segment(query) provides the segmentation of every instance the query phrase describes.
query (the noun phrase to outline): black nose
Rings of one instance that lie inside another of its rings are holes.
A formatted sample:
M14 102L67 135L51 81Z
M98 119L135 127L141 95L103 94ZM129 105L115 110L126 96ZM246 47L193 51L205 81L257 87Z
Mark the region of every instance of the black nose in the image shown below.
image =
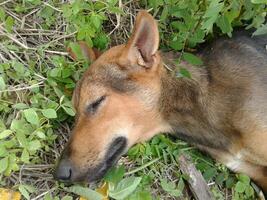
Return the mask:
M54 175L54 178L59 180L62 181L69 181L71 180L72 172L73 171L71 162L67 159L62 159L64 160L61 160L56 168Z

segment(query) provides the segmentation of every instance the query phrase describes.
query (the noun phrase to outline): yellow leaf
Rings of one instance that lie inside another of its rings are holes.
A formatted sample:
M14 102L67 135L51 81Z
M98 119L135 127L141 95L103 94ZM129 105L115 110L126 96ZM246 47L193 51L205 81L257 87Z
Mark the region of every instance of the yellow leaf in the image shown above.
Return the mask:
M101 187L96 189L96 191L104 196L103 200L109 200L108 197L108 185L105 181L104 183Z
M21 195L20 193L9 189L1 188L0 189L0 199L3 200L19 200L21 199Z

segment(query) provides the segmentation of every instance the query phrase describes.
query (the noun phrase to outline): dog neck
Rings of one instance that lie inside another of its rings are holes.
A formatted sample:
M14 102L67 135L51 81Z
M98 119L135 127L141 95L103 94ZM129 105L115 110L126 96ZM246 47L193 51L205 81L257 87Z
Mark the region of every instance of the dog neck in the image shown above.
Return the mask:
M193 66L186 65L182 66L191 74L191 78L183 77L177 77L172 71L166 70L162 73L161 80L161 93L160 108L165 120L172 121L172 117L177 117L175 113L179 113L179 115L192 115L196 114L196 112L202 115L205 111L205 107L202 103L206 101L205 100L208 79L204 72L206 72L204 68L201 69Z
M227 147L228 139L214 140L214 137L220 137L220 131L215 129L216 125L210 120L211 111L207 108L210 101L208 93L209 76L205 67L199 67L193 66L187 63L182 63L180 67L185 68L191 74L191 78L181 77L174 76L173 72L167 69L164 70L161 77L161 95L159 107L164 120L171 126L173 134L186 141L197 144L218 148L222 148ZM162 65L167 64L162 62Z
M164 114L167 114L165 119L169 120L169 113L176 110L182 113L191 113L197 109L199 111L205 112L203 102L205 102L207 94L208 80L208 72L204 66L199 67L197 66L193 66L188 63L184 62L177 64L175 62L175 57L178 57L179 55L172 53L168 52L163 54L161 64L164 69L161 74L161 87L162 85L161 94L161 109ZM179 69L184 69L190 73L190 77L182 77L179 73Z

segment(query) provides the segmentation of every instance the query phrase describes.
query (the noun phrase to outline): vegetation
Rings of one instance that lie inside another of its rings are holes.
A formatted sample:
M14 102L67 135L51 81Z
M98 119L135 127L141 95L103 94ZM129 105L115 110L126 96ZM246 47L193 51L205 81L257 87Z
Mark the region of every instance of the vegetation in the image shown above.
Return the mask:
M117 44L126 41L130 33L134 17L140 8L147 9L159 20L161 39L161 49L180 51L182 56L177 59L177 64L183 59L195 65L202 64L201 60L192 54L200 43L211 40L219 35L227 35L231 37L234 28L241 27L251 30L253 35L266 34L267 30L266 20L267 0L145 0L137 1L101 0L89 1L77 0L67 2L55 0L42 1L38 0L7 0L0 2L0 186L19 190L25 199L37 199L54 200L59 199L70 200L76 198L74 194L94 199L124 199L133 200L140 199L144 200L157 199L189 199L190 195L185 187L186 176L179 171L178 155L182 153L190 154L196 165L207 181L216 199L256 199L256 194L253 185L247 176L232 173L224 166L212 160L184 142L160 135L146 143L138 144L129 150L128 155L121 159L119 166L111 170L99 185L91 185L91 190L85 185L76 185L68 187L53 180L51 173L55 162L66 141L72 125L75 112L72 107L71 100L71 95L77 81L90 64L85 61L75 41L84 40L90 45L103 50L112 44ZM71 47L78 56L78 61L71 60L66 51L66 47ZM190 76L186 70L178 67L177 72L184 76Z

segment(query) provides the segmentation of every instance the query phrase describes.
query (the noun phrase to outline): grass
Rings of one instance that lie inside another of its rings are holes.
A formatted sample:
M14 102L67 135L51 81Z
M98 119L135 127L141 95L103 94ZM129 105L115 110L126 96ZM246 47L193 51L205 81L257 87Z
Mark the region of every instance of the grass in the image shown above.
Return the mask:
M75 41L84 40L90 45L102 49L127 41L134 22L134 17L140 8L150 9L152 14L158 19L161 32L161 48L165 50L173 50L182 52L181 56L177 61L184 59L194 64L201 64L200 60L192 54L200 43L210 40L218 35L225 34L231 36L233 27L240 26L258 29L254 34L261 34L266 33L265 17L266 13L266 0L238 1L203 1L199 0L185 1L119 1L115 0L103 1L86 1L76 0L71 3L57 0L42 1L38 0L8 0L0 2L0 135L0 186L20 191L24 199L63 199L68 200L76 198L75 194L97 199L98 194L91 190L85 185L79 185L68 187L53 180L52 173L54 165L67 140L72 127L74 112L71 103L71 95L76 83L87 68L89 64L80 56L78 61L72 61L65 49L70 46L75 49ZM180 173L177 157L182 153L190 154L196 166L202 173L216 199L255 199L256 194L248 177L232 173L224 166L215 162L210 158L184 142L160 134L149 142L135 145L120 161L119 167L112 169L102 182L97 185L90 185L91 188L107 196L106 187L110 187L108 194L113 199L192 199L185 182L188 177ZM186 70L178 67L177 71L184 76L188 76ZM100 186L105 182L106 186Z

